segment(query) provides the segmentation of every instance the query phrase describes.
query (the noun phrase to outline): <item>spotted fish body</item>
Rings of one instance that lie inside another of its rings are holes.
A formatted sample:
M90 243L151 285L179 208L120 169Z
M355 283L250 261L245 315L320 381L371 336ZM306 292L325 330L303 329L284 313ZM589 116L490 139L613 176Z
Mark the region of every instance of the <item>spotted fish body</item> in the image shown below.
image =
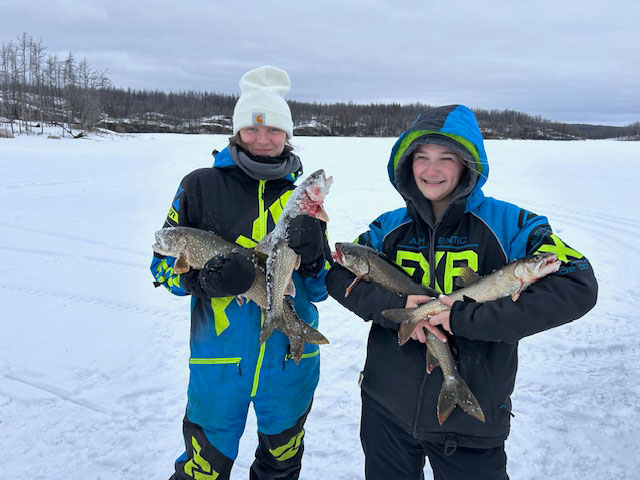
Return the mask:
M252 261L255 267L255 278L250 288L243 296L255 302L264 310L267 306L267 291L266 268L264 256L229 241L212 232L186 227L166 227L155 233L156 242L152 247L155 252L159 254L175 257L176 261L174 269L175 273L185 273L189 268L202 269L208 260L217 255L226 255L232 252L240 253ZM290 301L284 301L282 305L282 314L277 320L274 326L288 337L292 356L298 364L302 355L305 343L320 344L325 344L329 341L319 332L298 317Z
M283 314L284 303L281 299L285 299L285 293L291 280L292 273L299 265L300 260L298 255L289 247L285 238L281 238L278 242L272 245L273 251L273 255L268 256L266 262L266 283L267 305L264 318L264 323L260 337L260 342L263 343L272 333L278 320Z
M352 272L356 277L345 293L345 298L360 280L375 283L398 295L424 295L436 297L440 294L431 288L418 284L397 265L389 260L385 255L368 246L352 243L336 243L334 258L338 263Z
M416 283L407 273L383 255L371 248L363 245L344 243L336 243L334 259L357 276L345 293L346 297L351 289L361 279L381 286L390 291L400 295L424 295L435 297L439 295L437 291ZM456 406L460 405L466 413L484 423L485 418L482 408L464 380L459 374L448 344L441 342L431 332L427 332L427 372L431 373L434 368L439 365L443 374L443 382L437 404L437 411L438 421L442 425Z
M290 281L294 269L298 267L300 262L299 257L288 245L288 230L291 220L298 215L308 215L328 222L328 216L323 207L323 203L332 182L332 177L326 177L324 170L320 169L309 175L293 192L284 208L274 229L256 246L255 250L267 255L266 265L267 299L264 321L260 337L261 344L267 340L273 331L276 324L281 323L282 309L286 288Z
M540 279L558 270L561 263L555 254L547 253L541 253L517 260L486 276L475 281L466 287L458 290L448 295L453 300L462 300L467 297L479 302L486 302L509 296L515 301L528 286ZM382 312L385 317L400 324L399 337L399 344L403 345L409 338L417 323L450 308L435 299L416 308L410 309L390 309Z

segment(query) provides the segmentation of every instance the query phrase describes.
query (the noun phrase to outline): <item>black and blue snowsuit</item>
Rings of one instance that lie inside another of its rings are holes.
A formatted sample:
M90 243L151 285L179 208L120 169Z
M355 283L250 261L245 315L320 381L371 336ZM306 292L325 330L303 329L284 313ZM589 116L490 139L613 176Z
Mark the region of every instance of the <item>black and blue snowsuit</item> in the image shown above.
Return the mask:
M252 478L297 478L303 450L304 422L311 407L312 398L319 379L320 354L318 345L307 344L298 366L291 358L287 336L276 330L262 346L259 339L263 316L260 308L252 300L239 305L234 297L203 299L191 296L190 376L184 430L186 451L176 462L176 478L220 479L228 478L245 425L249 404L253 403L258 425L259 446L252 472ZM212 231L245 247L253 247L274 228L294 188L295 175L291 175L279 180L254 180L237 167L227 148L216 155L213 167L196 170L182 179L164 226L184 226ZM296 294L294 299L295 309L301 319L317 329L318 313L313 303L328 298L324 282L329 266L326 262L320 273L311 277L303 277L296 271L293 275ZM156 280L177 295L188 295L179 276L173 270L175 258L155 254L150 268Z
M475 449L495 450L501 454L498 466L505 462L503 445L509 431L512 406L510 398L516 378L518 341L522 338L579 318L595 305L597 285L591 265L584 255L570 247L553 232L547 219L515 205L484 196L481 188L488 178L489 168L481 133L473 113L464 106L452 105L431 110L421 115L394 145L388 165L389 179L406 201L406 207L385 213L372 222L368 231L360 235L356 241L384 253L420 283L446 294L459 288L455 281L464 266L484 276L516 259L539 252L554 252L564 263L558 272L531 285L515 303L508 297L486 303L456 302L450 312L450 325L454 334L449 340L459 372L477 398L486 416L485 424L456 408L442 426L437 421L436 406L443 379L439 367L429 375L426 371L426 345L411 340L403 346L398 346L398 326L381 315L383 309L404 307L407 299L367 282L360 282L345 299L345 290L355 277L339 264L334 264L325 281L330 295L365 320L372 320L361 387L363 401L362 440L367 458L367 478L420 478L425 455L432 451ZM453 144L465 153L470 162L447 209L438 221L434 220L430 202L421 194L412 176L412 153L423 143ZM414 457L402 459L389 453L393 448L383 440L378 424L366 423L368 418L385 418L392 424L389 428L404 432L408 443L415 442ZM384 459L378 457L379 448L389 448ZM474 471L483 465L481 459L469 467Z

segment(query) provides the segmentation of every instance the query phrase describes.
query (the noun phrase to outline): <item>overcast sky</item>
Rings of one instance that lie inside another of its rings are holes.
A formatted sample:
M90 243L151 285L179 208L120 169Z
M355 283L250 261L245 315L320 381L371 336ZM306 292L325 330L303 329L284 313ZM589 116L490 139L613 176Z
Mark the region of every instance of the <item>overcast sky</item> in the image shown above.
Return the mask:
M86 57L93 70L105 70L114 86L140 89L195 90L239 94L238 80L246 70L268 63L288 70L293 85L289 98L305 101L402 102L422 102L432 105L460 103L479 108L517 110L559 121L621 125L640 121L640 0L541 0L537 1L459 0L327 0L323 1L233 0L100 0L0 0L0 43L12 42L23 32L43 41L48 53L64 56L70 51L78 58Z

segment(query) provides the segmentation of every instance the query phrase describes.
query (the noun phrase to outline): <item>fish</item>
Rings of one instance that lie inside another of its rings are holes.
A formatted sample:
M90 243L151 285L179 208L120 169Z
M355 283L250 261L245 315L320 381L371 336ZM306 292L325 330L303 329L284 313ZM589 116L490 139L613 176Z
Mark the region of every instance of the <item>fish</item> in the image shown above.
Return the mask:
M334 258L338 263L352 272L357 277L345 293L345 298L360 279L379 285L398 295L426 295L432 297L438 297L439 293L435 290L418 284L404 270L394 263L385 255L368 246L350 243L336 243ZM436 366L440 366L443 374L443 382L438 399L436 411L439 424L443 424L452 412L456 405L460 405L464 412L484 423L485 419L484 413L477 400L463 378L459 375L454 358L448 345L435 337L431 332L427 332L426 356L427 360L427 372L430 374Z
M466 286L447 295L453 300L462 300L466 297L477 302L486 302L509 296L515 302L526 288L547 275L557 272L561 264L556 255L548 252L544 252L516 260L492 273L481 278L468 267L463 268L461 277ZM383 316L397 323L401 324L398 336L400 346L407 342L417 323L450 308L436 299L415 308L403 309L389 309L382 312Z
M155 244L151 247L156 253L177 258L173 268L176 273L186 273L190 268L202 269L208 260L217 255L227 255L232 252L239 253L252 261L255 267L255 279L247 292L242 295L255 302L264 310L267 306L267 286L265 256L251 249L240 246L212 232L188 227L165 227L155 233ZM301 359L305 343L316 344L329 344L328 340L318 331L299 318L289 298L283 300L282 315L276 319L275 327L289 338L291 354L297 364Z
M288 246L288 231L291 220L298 215L307 215L328 222L329 218L323 206L324 200L329 191L332 181L332 177L327 177L323 169L319 169L308 176L301 184L296 187L285 206L275 227L255 247L256 251L266 255L266 269L267 303L260 338L261 345L269 338L278 323L282 323L283 305L286 290L291 278L293 270L298 268L300 261L299 256Z
M363 280L377 284L398 295L424 295L437 298L440 293L431 288L416 283L401 267L394 263L384 254L368 246L354 243L347 243L337 242L335 246L334 260L357 276L345 291L346 298L359 281Z

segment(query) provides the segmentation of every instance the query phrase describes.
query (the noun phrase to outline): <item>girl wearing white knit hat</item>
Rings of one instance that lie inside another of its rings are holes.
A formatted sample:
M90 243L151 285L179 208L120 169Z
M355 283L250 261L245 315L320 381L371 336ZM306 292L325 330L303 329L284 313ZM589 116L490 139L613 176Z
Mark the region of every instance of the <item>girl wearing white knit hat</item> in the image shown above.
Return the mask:
M172 479L215 478L219 480L228 479L245 425L249 404L253 403L258 425L258 448L250 472L250 479L297 479L300 473L305 422L319 377L319 346L307 344L299 364L292 361L287 337L277 330L261 345L259 341L262 317L260 308L252 301L240 305L233 299L250 288L255 276L254 264L239 254L213 257L203 268L178 275L173 270L175 258L155 254L151 268L157 282L176 295L191 295L191 348L188 402L183 427L186 450L176 461ZM287 142L293 135L291 112L283 96L291 89L288 74L279 68L266 65L245 73L240 80L241 93L233 114L233 135L228 146L216 155L213 167L199 169L184 177L172 204L164 226L185 226L212 231L245 247L253 247L275 226L302 170L301 162ZM301 267L294 272L295 310L300 318L317 328L318 312L313 303L328 298L324 282L331 256L323 222L308 216L299 216L292 221L289 231L289 246L301 256Z

